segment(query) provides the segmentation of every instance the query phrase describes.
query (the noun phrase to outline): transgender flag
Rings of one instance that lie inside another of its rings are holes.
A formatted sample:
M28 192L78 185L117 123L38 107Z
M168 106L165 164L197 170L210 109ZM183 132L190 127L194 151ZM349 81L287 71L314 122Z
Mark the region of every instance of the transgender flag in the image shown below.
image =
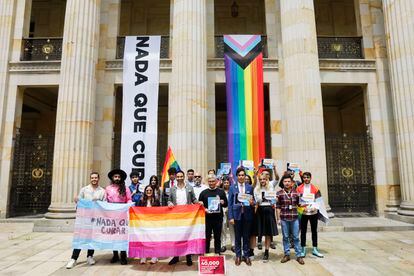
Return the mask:
M130 203L123 204L103 202L104 201L91 201L83 199L80 199L77 204L76 218L72 245L74 249L114 250L126 251L128 248L128 210L131 205Z
M141 258L152 257L162 257L183 256L189 254L205 254L205 211L204 207L198 204L192 205L182 205L171 208L167 207L130 207L129 212L130 219L129 226L129 252L128 256Z

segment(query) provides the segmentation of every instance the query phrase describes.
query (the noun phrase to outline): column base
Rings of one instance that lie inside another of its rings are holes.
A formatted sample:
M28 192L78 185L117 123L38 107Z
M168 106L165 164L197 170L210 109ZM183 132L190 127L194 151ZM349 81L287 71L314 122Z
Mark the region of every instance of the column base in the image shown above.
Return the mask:
M395 200L396 201L388 201L386 204L386 208L384 209L384 213L392 213L396 214L400 205L400 202Z
M54 204L52 203L48 209L49 213L48 211L45 215L45 218L50 219L72 219L76 218L76 206L74 203L68 204Z
M399 215L408 216L413 216L414 218L414 202L412 201L402 201L400 205L400 207L397 212Z

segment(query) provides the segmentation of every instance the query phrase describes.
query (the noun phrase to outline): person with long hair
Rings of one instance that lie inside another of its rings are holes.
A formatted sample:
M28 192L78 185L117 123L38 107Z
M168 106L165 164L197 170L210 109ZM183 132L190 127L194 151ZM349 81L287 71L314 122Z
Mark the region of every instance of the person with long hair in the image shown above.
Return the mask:
M130 189L126 187L125 182L127 175L123 170L119 169L114 169L108 173L108 177L111 181L111 184L106 187L105 192L105 197L108 203L132 203ZM127 265L127 258L126 251L120 251L120 259L117 251L113 251L113 258L111 259L111 263L115 263L120 260L121 265Z
M277 227L274 207L275 207L276 199L273 200L267 197L267 193L274 191L273 186L269 184L269 179L265 173L261 173L259 176L259 184L255 186L254 193L255 199L257 207L256 218L257 216L256 224L257 222L257 233L260 238L265 236L265 251L263 257L263 261L267 262L269 258L269 250L271 241L271 237L278 235L278 231Z
M154 195L156 199L158 199L161 204L161 193L159 180L157 176L156 175L152 175L149 180L149 186L150 184L153 190L153 195Z
M228 217L228 208L223 208L224 215L223 220L221 238L221 253L223 253L228 249L226 248L227 242L227 234L230 234L231 249L234 253L235 252L234 243L235 245L234 226L234 225L229 224ZM223 176L222 181L220 181L221 185L220 188L223 189L226 195L227 199L230 187L230 178L227 176Z
M160 202L158 198L155 196L154 189L152 185L149 185L145 187L143 194L138 204L139 207L155 207L160 206ZM157 263L158 261L157 257L152 257L150 263L153 264ZM146 258L141 258L140 262L141 264L145 264L146 262Z

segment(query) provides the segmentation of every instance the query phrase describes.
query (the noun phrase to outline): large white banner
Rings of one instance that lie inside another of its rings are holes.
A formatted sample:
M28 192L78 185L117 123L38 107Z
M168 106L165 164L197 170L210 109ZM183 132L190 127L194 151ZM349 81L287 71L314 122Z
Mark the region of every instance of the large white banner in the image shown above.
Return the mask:
M123 67L123 96L121 150L121 169L125 170L128 175L132 170L137 172L142 183L149 184L149 179L151 175L156 174L157 130L159 78L160 40L160 36L126 36L125 43Z

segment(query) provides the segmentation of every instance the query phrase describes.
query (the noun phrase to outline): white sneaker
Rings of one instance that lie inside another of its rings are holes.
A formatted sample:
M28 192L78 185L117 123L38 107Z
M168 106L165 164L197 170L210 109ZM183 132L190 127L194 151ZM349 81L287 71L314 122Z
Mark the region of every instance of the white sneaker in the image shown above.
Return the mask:
M93 257L92 256L88 256L90 257L87 257L87 261L88 265L94 265L95 263L95 261Z
M67 269L71 269L76 265L77 261L74 259L72 259L67 263L66 268Z
M158 258L153 257L153 259L152 257L150 263L152 264L156 264L158 262Z
M141 258L140 263L141 264L145 264L146 262L146 258Z

